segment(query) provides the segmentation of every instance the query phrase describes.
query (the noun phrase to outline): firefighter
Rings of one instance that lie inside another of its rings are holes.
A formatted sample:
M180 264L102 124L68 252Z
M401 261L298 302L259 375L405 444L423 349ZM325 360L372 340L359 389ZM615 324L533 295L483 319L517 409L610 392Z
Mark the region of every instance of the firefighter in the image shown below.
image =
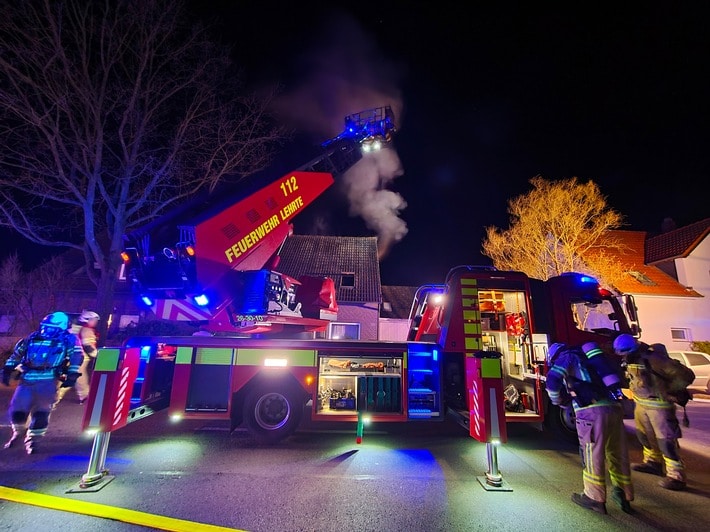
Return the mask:
M676 374L682 372L684 367L673 362L661 344L650 346L637 340L629 334L621 334L615 340L613 346L616 354L625 357L626 369L629 380L629 386L635 402L634 417L637 437L643 448L643 463L632 463L632 470L662 476L665 468L665 477L658 483L661 487L671 490L682 490L686 488L686 473L684 464L680 456L678 439L683 435L676 415L676 407L669 397L668 383L681 376Z
M80 375L76 382L74 388L79 404L83 404L86 400L89 394L90 388L90 375L94 360L97 354L97 336L96 329L100 317L96 312L84 310L78 319L80 326L81 326L77 334L83 350L84 355L80 370ZM62 400L69 389L60 385L58 391L57 400L53 408Z
M9 387L12 375L19 381L10 403L9 412L12 434L4 446L5 450L12 447L30 421L24 440L25 449L28 455L36 452L36 441L45 435L48 427L50 414L57 395L57 382L62 381L64 387L72 387L78 377L83 355L81 346L77 337L68 331L69 321L67 314L60 312L55 312L46 316L41 322L38 330L19 340L3 369L2 382Z
M623 420L623 412L621 404L621 377L604 358L602 350L594 343L584 344L582 349L555 342L548 350L547 359L548 370L546 378L546 389L552 403L563 408L574 408L581 455L583 459L583 493L572 493L572 501L580 506L606 515L606 476L607 466L612 487L611 498L624 512L631 513L630 501L634 500L634 492L631 480L627 444Z

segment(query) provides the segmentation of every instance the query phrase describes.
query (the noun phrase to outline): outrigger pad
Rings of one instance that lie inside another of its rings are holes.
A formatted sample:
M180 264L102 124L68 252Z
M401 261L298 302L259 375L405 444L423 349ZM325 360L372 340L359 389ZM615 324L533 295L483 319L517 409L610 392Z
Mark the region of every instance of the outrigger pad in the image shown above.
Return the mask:
M67 493L90 493L99 491L114 479L116 475L105 475L99 481L94 484L88 486L81 482L75 484L64 492Z

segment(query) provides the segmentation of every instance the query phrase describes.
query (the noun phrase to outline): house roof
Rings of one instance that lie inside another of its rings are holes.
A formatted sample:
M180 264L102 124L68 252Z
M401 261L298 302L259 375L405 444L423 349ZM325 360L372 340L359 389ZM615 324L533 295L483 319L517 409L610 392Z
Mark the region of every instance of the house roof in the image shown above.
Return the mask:
M607 234L620 244L619 249L611 248L605 248L611 260L617 260L622 264L622 268L626 271L636 273L627 275L621 280L615 283L618 290L625 293L644 295L696 297L703 297L698 292L688 289L656 266L645 263L645 246L647 242L647 233L643 231L610 230Z
M276 269L282 273L297 278L302 275L326 276L333 279L336 289L336 297L339 302L375 302L379 304L382 299L381 284L376 237L346 237L303 235L292 235L285 240L281 255L281 260Z
M650 237L646 240L645 263L652 264L676 258L685 258L707 237L710 232L710 217L698 222L654 236Z
M384 318L401 319L405 319L409 318L412 304L418 287L412 286L382 286L382 299L383 305L381 311L380 317Z

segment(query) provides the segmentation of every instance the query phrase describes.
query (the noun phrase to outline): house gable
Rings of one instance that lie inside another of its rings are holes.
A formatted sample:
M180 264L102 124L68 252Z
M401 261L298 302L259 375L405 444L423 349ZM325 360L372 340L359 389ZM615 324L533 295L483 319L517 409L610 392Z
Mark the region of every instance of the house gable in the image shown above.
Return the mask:
M380 303L382 299L381 284L376 237L345 237L306 235L291 235L286 240L281 251L281 259L276 269L282 273L297 278L303 275L325 276L333 279L336 289L336 297L338 302Z

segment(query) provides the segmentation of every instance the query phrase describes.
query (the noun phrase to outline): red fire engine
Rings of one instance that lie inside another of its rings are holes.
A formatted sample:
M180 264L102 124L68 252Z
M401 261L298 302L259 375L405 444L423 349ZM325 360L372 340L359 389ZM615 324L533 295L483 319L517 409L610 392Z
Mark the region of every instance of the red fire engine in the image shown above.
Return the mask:
M219 214L181 225L181 243L155 257L149 256L145 233L133 236L142 243L127 250L128 272L137 290L161 317L173 319L203 319L228 335L130 338L122 346L99 349L83 428L109 432L166 408L171 417L228 421L232 429L243 425L259 441L273 443L293 434L305 414L312 420L360 422L365 414L373 421L439 421L451 414L476 437L491 427L481 427L479 412L488 392L500 395L500 416L511 422L541 423L547 420L574 435L574 424L558 410L550 410L544 391L545 355L549 342L581 343L594 340L607 349L619 333L639 334L633 299L619 299L582 274L568 274L538 282L519 272L504 272L488 267L459 266L450 271L443 285L426 285L419 290L412 305L409 339L398 342L289 338L261 334L238 337L230 332L296 332L321 330L327 322L326 312L336 309L331 287L319 281L309 297L317 302L310 315L303 311L308 301L296 297L303 284L266 268L274 265L280 243L289 234L288 221L332 182L332 175L315 170L329 165L331 173L348 168L342 161L359 158L352 150L388 141L394 131L394 117L387 107L347 117L345 133L324 144L327 154L303 171L293 172ZM482 391L479 377L491 369L501 389Z

